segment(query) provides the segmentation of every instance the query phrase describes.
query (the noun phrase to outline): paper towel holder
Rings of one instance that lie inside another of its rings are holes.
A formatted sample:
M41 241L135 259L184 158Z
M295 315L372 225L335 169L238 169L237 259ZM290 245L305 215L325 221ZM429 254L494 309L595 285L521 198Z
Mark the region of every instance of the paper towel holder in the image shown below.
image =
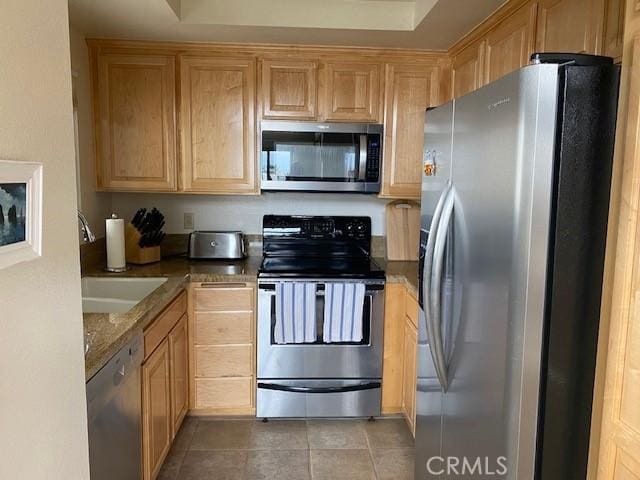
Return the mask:
M107 272L112 273L122 273L128 270L129 270L129 268L126 263L126 261L125 260L125 265L122 267L110 267L107 265L104 270ZM111 217L112 220L116 220L120 218L116 214L112 214Z

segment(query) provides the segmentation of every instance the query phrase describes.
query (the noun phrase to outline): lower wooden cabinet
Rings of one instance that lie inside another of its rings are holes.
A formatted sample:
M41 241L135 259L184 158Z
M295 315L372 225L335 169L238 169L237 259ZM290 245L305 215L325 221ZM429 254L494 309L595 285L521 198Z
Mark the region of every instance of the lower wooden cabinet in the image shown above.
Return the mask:
M417 329L409 317L405 317L404 327L403 354L402 385L402 411L412 432L415 437L416 401L416 361L417 339Z
M172 439L171 392L169 342L166 338L160 345L147 359L142 366L142 380L143 402L142 406L143 416L143 471L145 480L155 479L170 448Z
M382 395L382 414L403 414L413 434L415 434L416 402L416 368L418 303L413 294L404 284L395 284L391 283L386 285L385 306L385 316Z
M188 409L188 324L186 312L186 295L183 291L145 330L145 357L142 367L142 426L143 448L143 480L155 480Z
M190 358L190 409L194 415L255 415L255 285L251 283L197 283L190 286L191 321L189 346Z

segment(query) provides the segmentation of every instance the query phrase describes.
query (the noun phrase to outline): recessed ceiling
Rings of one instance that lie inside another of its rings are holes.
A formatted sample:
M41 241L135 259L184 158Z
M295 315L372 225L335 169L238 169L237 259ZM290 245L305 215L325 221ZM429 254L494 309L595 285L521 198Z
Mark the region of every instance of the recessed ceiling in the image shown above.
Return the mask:
M445 50L502 4L503 0L259 0L69 0L70 25L89 37L99 37L175 41L195 41L358 46Z

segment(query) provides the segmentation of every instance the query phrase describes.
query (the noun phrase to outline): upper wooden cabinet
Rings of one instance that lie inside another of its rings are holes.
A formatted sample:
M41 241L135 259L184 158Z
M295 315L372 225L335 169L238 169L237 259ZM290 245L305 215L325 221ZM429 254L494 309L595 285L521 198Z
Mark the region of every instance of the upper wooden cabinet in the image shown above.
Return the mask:
M255 59L206 56L180 56L180 124L182 187L187 192L224 193L252 193L256 191L255 158Z
M452 65L452 93L455 99L480 87L483 83L484 78L483 71L486 42L483 39L468 46L460 52L453 58Z
M323 110L324 119L337 121L380 122L381 106L381 63L367 63L336 61L329 60L323 63L324 75Z
M437 103L438 96L438 68L431 66L387 64L386 68L385 83L385 133L382 188L380 196L400 198L419 198L421 189L421 170L424 140L424 125L426 108Z
M317 81L318 63L314 61L306 61L265 59L262 62L261 91L263 108L262 117L271 119L290 118L304 120L315 120L317 112Z
M515 70L528 64L534 46L536 3L522 7L489 32L486 37L484 79L484 83L489 83Z
M603 22L604 0L539 0L538 11L536 45L536 52L559 52L588 53L592 54L600 53L601 49L599 44L602 34Z
M99 190L133 191L173 191L177 189L176 170L175 87L175 57L163 55L104 54L97 55L97 70L94 77L94 94L97 176L97 185Z

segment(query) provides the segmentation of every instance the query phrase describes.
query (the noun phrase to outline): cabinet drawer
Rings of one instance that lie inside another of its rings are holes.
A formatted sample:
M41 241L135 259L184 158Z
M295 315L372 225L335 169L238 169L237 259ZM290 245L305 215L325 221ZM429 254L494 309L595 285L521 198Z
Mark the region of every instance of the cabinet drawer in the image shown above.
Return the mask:
M195 377L240 377L252 375L253 365L253 349L251 345L235 345L231 346L195 346Z
M194 323L195 327L194 336L194 341L196 345L214 345L237 344L247 344L253 342L253 326L254 317L252 312L196 312Z
M151 354L169 333L181 318L187 312L187 299L186 294L183 290L154 321L148 326L144 332L144 353L145 359Z
M199 311L253 311L253 300L254 290L250 287L213 287L209 288L201 287L194 288L194 310Z
M252 394L254 387L254 382L253 377L248 377L244 378L204 379L195 379L195 409L218 408L239 408L252 406Z
M414 296L414 294L408 290L406 297L406 315L413 324L413 326L417 328L418 324L418 303Z

